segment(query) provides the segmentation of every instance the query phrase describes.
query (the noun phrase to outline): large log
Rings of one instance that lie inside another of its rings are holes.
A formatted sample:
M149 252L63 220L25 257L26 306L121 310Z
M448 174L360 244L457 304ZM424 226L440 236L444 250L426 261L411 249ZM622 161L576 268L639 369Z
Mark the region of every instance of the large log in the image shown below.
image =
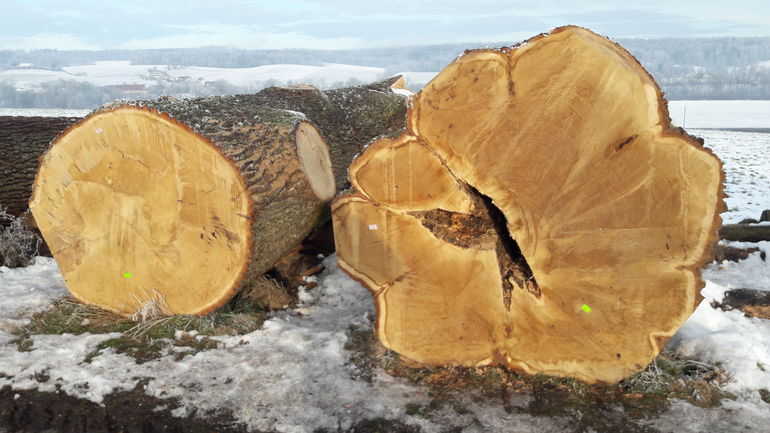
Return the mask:
M80 118L66 117L30 117L0 116L0 207L5 207L8 213L15 216L23 214L28 208L28 203L32 190L32 185L39 163L38 159L56 136L62 131L76 122Z
M719 234L722 239L734 241L751 242L770 241L770 225L763 224L761 225L737 224L732 224L728 225L724 225L719 229Z
M334 175L330 151L339 166L346 166L363 145L343 133L329 144L308 118L321 117L329 129L335 121L340 129L356 131L358 140L396 132L403 127L407 101L400 95L361 87L336 91L348 95L346 108L328 101L334 99L312 87L270 89L260 94L178 100L169 97L151 101L109 103L59 136L43 158L29 205L74 297L121 314L131 314L151 300L162 301L169 313L201 314L219 307L237 291L247 287L296 246L328 215L326 205L344 181ZM381 102L380 113L365 118L354 105L360 97ZM303 94L284 104L278 93ZM280 107L302 108L307 114ZM337 176L346 177L345 170L337 169ZM374 125L361 134L363 124ZM313 110L315 102L323 107Z
M296 112L239 104L237 96L188 100L147 101L143 106L131 105L115 106L95 112L63 133L43 157L29 205L72 294L78 299L124 315L134 313L150 300L162 298L170 313L196 314L213 310L228 300L238 289L264 272L284 253L300 242L319 222L325 205L336 192L326 143L313 125Z
M398 138L378 140L353 162L349 172L355 193L335 200L332 207L339 266L370 289L377 305L377 333L383 344L407 357L431 365L501 365L521 371L574 377L590 382L615 382L644 368L695 309L703 283L699 271L717 237L723 203L721 163L700 141L671 125L665 100L653 79L627 51L607 39L579 27L563 27L510 48L470 51L448 66L413 99L407 132Z

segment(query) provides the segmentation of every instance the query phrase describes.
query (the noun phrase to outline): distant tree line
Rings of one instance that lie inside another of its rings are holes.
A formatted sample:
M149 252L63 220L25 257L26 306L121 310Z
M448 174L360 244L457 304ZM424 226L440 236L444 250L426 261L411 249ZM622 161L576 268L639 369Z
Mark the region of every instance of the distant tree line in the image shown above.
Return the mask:
M16 90L14 84L9 82L0 82L0 108L52 108L75 109L93 109L116 99L153 99L163 95L183 98L252 93L269 86L299 84L292 81L269 80L248 86L238 86L223 80L203 83L195 80L190 80L159 84L147 87L146 94L133 94L125 92L114 86L96 86L90 83L71 80L58 80L41 83L40 87L33 90ZM346 81L340 81L331 83L321 80L309 83L323 89L336 88L361 84L359 80L352 78Z
M131 60L134 64L195 66L237 68L276 64L294 64L317 65L325 63L342 63L385 68L386 76L404 71L425 72L439 71L465 50L487 46L506 46L517 41L488 44L472 43L400 47L384 47L350 50L246 50L216 47L177 49L78 51L40 50L0 50L0 69L9 69L23 63L31 63L38 68L58 70L66 66L88 64L104 60ZM618 40L648 69L671 99L770 99L770 37L750 38L704 38L624 39ZM46 83L38 90L16 91L10 84L0 84L0 107L92 108L112 99L127 96L111 87L104 88L72 81ZM271 80L246 87L223 82L203 83L189 81L153 86L146 97L165 95L180 97L254 92L268 85L292 84L286 81ZM349 81L332 83L308 83L324 88L334 88L358 83ZM418 88L425 83L411 83Z

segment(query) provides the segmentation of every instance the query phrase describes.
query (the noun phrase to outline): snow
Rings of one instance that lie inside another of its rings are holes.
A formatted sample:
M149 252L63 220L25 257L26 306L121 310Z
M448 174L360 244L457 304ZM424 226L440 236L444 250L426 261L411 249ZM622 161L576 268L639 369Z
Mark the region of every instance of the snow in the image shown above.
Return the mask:
M725 200L729 211L721 215L724 223L736 223L745 218L759 218L762 211L770 208L770 134L764 133L711 130L688 129L688 132L704 139L704 145L712 150L723 162L726 176L725 183L725 191L729 197ZM766 119L770 123L770 113Z
M766 100L682 100L678 101L669 101L669 113L674 124L686 128L711 128L715 129L732 128L765 128L770 129L770 101Z
M759 290L770 291L770 242L766 241L755 243L727 241L722 240L721 244L738 248L744 248L757 247L764 251L766 255L766 259L762 260L759 252L752 253L748 258L739 262L724 262L721 264L710 264L703 272L703 278L721 286L731 289L738 288L750 288Z
M82 117L88 114L92 110L64 109L44 109L38 108L30 109L8 108L0 108L0 116L23 116L30 117L34 116L45 117Z
M23 268L10 269L0 265L0 292L2 292L3 300L0 304L0 333L29 322L29 316L47 308L53 300L57 299L66 294L66 287L53 258L38 257L33 265Z
M14 82L18 90L34 89L44 82L63 79L90 83L96 86L104 86L130 84L152 85L162 81L193 80L208 82L223 80L235 85L244 86L259 84L272 80L281 83L292 81L296 83L312 83L329 85L354 79L364 82L371 82L379 80L387 76L385 68L331 63L316 65L276 64L245 68L217 68L193 66L147 65L135 65L127 61L98 61L93 64L63 67L61 71L55 71L39 69L10 69L0 71L0 81ZM405 72L407 80L423 84L431 79L436 73Z

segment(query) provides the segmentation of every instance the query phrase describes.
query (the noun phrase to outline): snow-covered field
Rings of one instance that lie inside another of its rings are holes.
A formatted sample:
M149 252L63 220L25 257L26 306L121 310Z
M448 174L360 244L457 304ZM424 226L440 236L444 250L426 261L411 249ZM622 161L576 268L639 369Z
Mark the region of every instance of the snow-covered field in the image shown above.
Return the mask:
M19 116L32 117L36 116L43 117L82 117L89 113L92 110L70 109L57 109L35 108L26 109L12 108L0 108L0 116Z
M329 85L354 79L364 82L372 82L387 77L385 68L342 64L327 63L319 66L288 64L277 64L246 68L216 68L193 66L135 65L128 61L99 61L94 64L63 67L61 71L55 71L40 69L10 69L0 71L0 82L12 82L18 90L34 89L44 82L59 80L71 80L90 83L96 86L109 86L129 84L151 85L161 82L192 80L207 82L223 80L235 85L244 86L262 84L271 80L280 83L291 81L298 83L312 83ZM417 83L425 83L434 76L435 72L403 72L408 80Z
M116 334L36 335L30 351L18 351L12 331L67 292L53 259L39 257L35 265L21 269L0 268L0 387L61 392L100 403L108 393L132 389L142 381L145 394L160 398L178 398L182 405L174 414L186 416L195 411L226 409L252 429L286 432L310 432L317 428L346 429L356 421L381 417L419 426L425 432L459 431L468 432L516 431L527 432L565 431L568 421L559 417L536 417L523 412L507 411L498 403L472 395L458 396L466 410L462 413L445 407L425 417L406 409L430 401L429 390L375 368L372 382L362 380L345 347L352 329L371 329L375 312L368 292L337 268L334 256L325 259L326 268L315 289L301 291L299 307L276 313L258 330L242 336L205 337L217 342L217 347L175 361L174 353L140 364L133 358L107 347L94 356L97 346ZM770 405L762 400L758 390L770 390L770 321L745 317L738 311L725 312L710 307L711 300L719 301L728 288L751 288L770 291L770 264L755 253L739 263L710 264L704 272L703 302L671 341L668 348L690 357L719 365L731 376L723 389L736 395L736 400L725 400L720 408L702 409L679 400L664 414L649 419L649 424L660 431L694 432L731 431L770 431ZM758 217L761 209L770 209L770 134L705 130L689 130L703 139L725 163L729 211L722 215L726 222L735 222L745 217ZM755 244L770 256L770 242ZM49 379L40 381L41 371Z
M732 129L764 129L770 131L770 101L766 100L700 100L690 101L669 101L669 112L674 124L687 128Z

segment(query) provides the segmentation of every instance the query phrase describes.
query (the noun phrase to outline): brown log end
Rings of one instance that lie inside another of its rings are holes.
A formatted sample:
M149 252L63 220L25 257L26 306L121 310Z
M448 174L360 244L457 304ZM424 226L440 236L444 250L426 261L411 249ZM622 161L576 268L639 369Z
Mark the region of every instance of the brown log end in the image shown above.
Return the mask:
M370 289L377 305L377 333L384 345L412 359L431 365L502 365L518 371L575 377L590 382L616 382L638 371L649 363L697 306L701 287L700 270L717 238L724 195L721 162L695 138L671 126L666 103L655 81L625 49L587 30L570 25L511 48L470 51L443 70L412 100L408 131L400 137L374 142L349 168L355 194L340 197L332 204L339 266Z
M161 304L167 314L203 314L224 305L248 279L258 278L285 250L272 251L268 248L284 248L282 227L266 227L260 212L278 213L283 199L290 202L298 216L325 203L334 195L334 179L325 142L310 122L289 120L285 127L275 121L269 128L256 122L233 127L232 122L212 119L205 126L207 136L157 110L132 106L120 106L97 111L62 134L42 158L29 207L55 258L71 293L79 300L128 316L152 302ZM259 244L264 238L270 247ZM257 256L252 251L263 248Z

